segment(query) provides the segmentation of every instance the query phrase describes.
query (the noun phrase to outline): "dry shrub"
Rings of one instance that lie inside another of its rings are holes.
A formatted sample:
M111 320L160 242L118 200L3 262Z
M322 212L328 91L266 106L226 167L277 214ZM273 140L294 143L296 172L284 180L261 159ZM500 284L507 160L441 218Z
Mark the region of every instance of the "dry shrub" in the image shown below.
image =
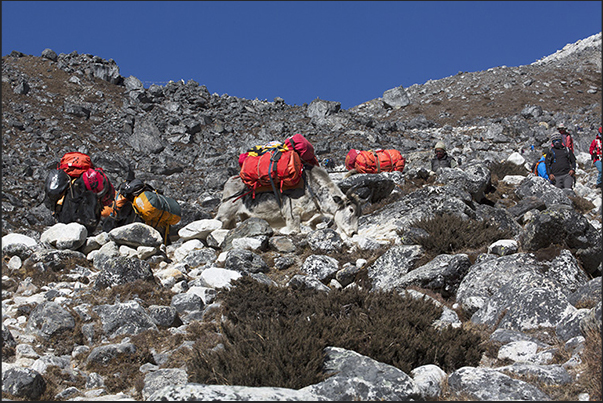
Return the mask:
M44 379L46 382L46 388L39 401L55 401L60 400L55 397L58 393L70 387L74 387L80 390L85 390L86 378L80 373L73 372L69 373L69 370L63 370L57 366L48 366L44 375Z
M439 254L449 254L464 253L480 251L486 251L488 246L495 241L508 238L512 236L511 232L501 230L489 222L469 219L464 219L455 215L444 213L433 217L416 221L412 226L425 230L430 236L417 238L417 242L426 250L426 255L425 259L429 261Z
M140 302L143 307L147 308L152 305L170 305L174 292L152 281L138 279L134 281L106 288L102 290L89 290L81 295L82 301L95 305L100 305L108 303L113 303L118 298L122 302L134 299Z
M584 372L578 380L578 384L584 388L589 394L592 401L602 401L602 383L603 379L602 374L602 364L603 360L602 353L602 341L600 329L588 329L586 335L585 348L582 357L585 367Z
M527 176L528 172L523 165L517 165L509 161L505 161L503 162L494 162L489 165L492 180L497 182L501 180L508 175L518 175Z
M220 340L220 329L216 322L203 322L193 321L188 325L186 334L183 338L190 341L194 341L194 349L202 351L216 346ZM191 360L193 354L189 348L177 348L169 357L168 361L162 366L168 368L176 368L188 366ZM216 314L220 314L222 310L218 309L213 312Z
M586 214L591 211L595 208L595 206L592 202L588 200L578 196L574 197L572 196L568 196L569 198L572 202L573 208L578 212L583 215Z
M561 252L564 248L563 245L556 244L552 244L545 248L542 248L532 252L537 260L541 262L545 261L549 261L554 259L559 256Z
M330 345L352 350L381 362L393 365L407 373L417 366L434 363L448 372L467 365L477 365L482 353L480 336L470 330L449 328L442 331L435 330L431 325L441 314L442 310L432 303L399 295L395 292L371 292L357 288L338 290L325 293L307 289L297 290L263 284L243 276L228 290L222 290L219 296L223 305L225 319L222 324L223 334L218 349L197 348L188 368L191 382L234 385L283 387L297 389L322 381L327 375L323 372L324 348Z
M87 261L85 257L79 258L74 257L63 260L53 260L38 262L31 259L26 259L23 263L22 267L15 271L11 272L11 276L17 280L22 281L29 277L32 279L32 283L38 287L42 287L50 283L71 282L74 280L67 276L76 266L91 268L91 263Z
M103 377L107 393L114 394L128 390L134 385L140 385L144 378L144 374L140 371L140 367L146 363L156 364L150 351L152 345L146 344L143 339L133 336L131 341L135 346L136 350L133 354L125 353L118 354L114 357L105 365L95 362L86 363L86 370L90 372L95 372ZM112 342L119 343L117 339Z

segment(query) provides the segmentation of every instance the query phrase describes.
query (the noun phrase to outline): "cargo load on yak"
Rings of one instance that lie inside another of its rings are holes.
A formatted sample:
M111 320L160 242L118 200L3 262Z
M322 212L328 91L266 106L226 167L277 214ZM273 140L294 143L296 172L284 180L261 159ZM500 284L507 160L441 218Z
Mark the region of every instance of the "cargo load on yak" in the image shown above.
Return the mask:
M381 149L364 151L353 149L347 153L345 160L345 167L349 170L354 170L358 173L374 173L398 171L403 172L405 165L405 159L398 150L392 149Z
M95 231L101 217L101 205L99 200L95 193L87 189L81 176L80 177L71 179L62 197L57 203L55 207L54 214L57 222L66 224L74 222L79 223L85 227L90 235Z
M58 222L68 223L73 222L79 222L86 226L89 232L92 233L99 221L102 208L111 204L115 196L115 189L101 167L95 167L91 159L87 154L79 152L68 152L63 155L57 164L57 168L49 171L44 185L45 196L43 202Z
M180 222L182 214L180 205L176 200L166 195L145 183L139 190L132 193L133 198L131 204L134 211L145 223L163 233L164 242L167 246L169 239L170 226ZM135 187L135 182L139 180L134 180L133 184Z
M89 169L94 167L90 157L86 154L79 152L68 152L62 157L57 168L62 170L66 173L73 178L78 178L85 172Z
M262 146L255 146L239 156L239 164L241 168L239 176L254 197L256 193L272 190L280 201L279 195L283 190L297 188L303 186L303 175L304 165L309 168L319 165L312 144L300 134L295 134L281 143L274 141Z
M95 168L90 168L81 175L85 184L86 189L90 190L96 194L100 201L102 206L108 206L112 204L115 197L115 191L114 187L104 172L102 168L99 167Z

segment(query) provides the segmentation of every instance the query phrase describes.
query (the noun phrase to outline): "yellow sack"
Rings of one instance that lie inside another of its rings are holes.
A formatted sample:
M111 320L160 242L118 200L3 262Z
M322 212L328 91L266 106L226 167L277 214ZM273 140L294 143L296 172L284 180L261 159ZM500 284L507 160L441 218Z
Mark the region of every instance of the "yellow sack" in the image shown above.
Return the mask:
M146 224L155 228L178 224L181 218L181 209L177 201L169 197L158 193L155 191L146 190L134 198L132 205L136 213L144 220Z

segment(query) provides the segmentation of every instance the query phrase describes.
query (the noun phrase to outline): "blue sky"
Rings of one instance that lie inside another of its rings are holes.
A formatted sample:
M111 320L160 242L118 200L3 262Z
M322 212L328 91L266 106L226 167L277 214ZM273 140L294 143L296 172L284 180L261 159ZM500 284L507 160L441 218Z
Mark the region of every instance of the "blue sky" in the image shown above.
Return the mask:
M279 96L289 105L308 103L317 98L340 102L344 110L383 95L384 91L401 85L405 87L454 75L460 71L473 72L504 65L513 66L526 65L562 49L565 45L601 32L602 1L233 1L2 1L2 56L15 50L38 57L48 47L58 54L76 52L115 60L123 77L135 76L148 87L153 82L163 86L168 80L193 79L213 93L270 101Z

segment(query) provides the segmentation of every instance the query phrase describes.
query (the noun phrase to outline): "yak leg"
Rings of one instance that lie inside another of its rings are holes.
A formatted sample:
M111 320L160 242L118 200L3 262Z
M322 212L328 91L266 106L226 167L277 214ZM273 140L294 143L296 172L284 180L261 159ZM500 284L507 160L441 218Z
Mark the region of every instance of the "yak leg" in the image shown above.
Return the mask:
M235 227L239 208L242 206L242 202L239 200L234 202L229 200L224 202L219 206L218 211L215 218L216 219L222 222L222 229L231 229Z
M291 198L287 197L283 197L282 201L283 201L281 208L281 214L285 221L286 226L282 228L280 232L287 235L301 232L301 217L299 212L297 211Z

